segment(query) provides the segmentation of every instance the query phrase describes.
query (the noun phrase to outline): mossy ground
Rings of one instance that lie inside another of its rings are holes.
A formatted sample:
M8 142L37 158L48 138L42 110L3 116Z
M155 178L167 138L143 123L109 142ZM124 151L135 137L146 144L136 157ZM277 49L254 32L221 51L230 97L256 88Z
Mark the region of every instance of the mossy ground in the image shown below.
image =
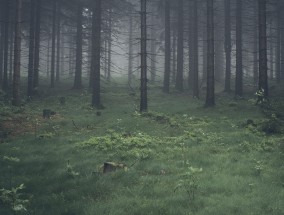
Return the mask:
M249 98L235 101L231 95L217 94L216 108L203 108L203 101L191 98L187 93L180 94L174 93L167 95L162 94L158 88L151 88L149 94L149 113L143 114L137 112L139 101L137 96L129 94L128 89L117 86L113 88L107 86L102 94L103 103L106 108L102 110L95 110L90 105L91 95L85 90L78 91L57 89L42 98L30 102L21 108L13 108L1 104L1 127L7 134L0 145L0 187L8 190L21 184L25 185L21 198L29 200L26 212L16 212L16 214L53 215L111 215L159 214L168 215L172 214L221 215L235 214L250 215L284 215L284 139L281 133L269 135L262 132L258 126L246 125L248 118L258 125L267 120L259 107L254 105ZM128 171L121 170L102 175L100 167L106 161L128 164ZM9 205L0 201L0 214L14 214ZM42 119L42 110L46 108L56 111L56 115L48 119ZM66 97L66 105L61 105L58 98L62 96Z

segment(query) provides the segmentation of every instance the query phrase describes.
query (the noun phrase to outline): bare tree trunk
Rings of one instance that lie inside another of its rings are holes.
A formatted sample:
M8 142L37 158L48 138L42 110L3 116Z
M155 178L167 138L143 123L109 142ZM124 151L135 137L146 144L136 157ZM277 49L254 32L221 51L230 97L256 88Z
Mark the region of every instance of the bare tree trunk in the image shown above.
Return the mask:
M5 32L5 26L4 22L5 18L5 6L3 1L1 2L0 3L0 9L1 15L0 13L1 18L0 27L0 84L1 90L3 87L3 66L4 46L4 42L5 36L4 38Z
M50 76L50 36L48 33L48 37L47 41L48 39L47 46L47 64L46 67L47 65L46 70L47 68L46 74L48 79Z
M258 84L259 90L264 90L264 96L268 98L268 84L267 65L267 47L266 18L266 0L258 0L259 6L259 86Z
M57 36L57 45L56 64L56 82L59 82L60 80L60 57L61 51L60 53L61 43L61 0L57 0L57 24L56 28L57 26L56 34L57 32L56 38Z
M55 84L55 58L56 40L56 18L57 4L57 0L53 0L52 15L52 41L51 58L51 88L54 88Z
M10 41L9 45L10 43L9 58L9 86L11 87L13 83L12 84L13 78L13 58L14 42L13 40L14 36L14 27L15 26L11 25L10 32ZM12 21L12 16L11 19Z
M170 78L171 62L171 35L170 16L170 2L171 1L167 0L165 2L165 66L164 75L163 92L165 93L169 93Z
M280 13L281 19L280 24L281 22L280 30L281 28L281 43L280 41L281 45L281 61L280 59L281 65L281 71L280 78L282 83L284 79L284 15L283 11L284 7L284 3L282 0L281 2Z
M156 34L155 23L154 14L152 14L151 17L151 26L152 24L151 31L151 41L150 45L151 49L151 59L150 72L151 78L150 76L151 83L155 83L156 77Z
M215 92L214 94L215 89L214 82L215 82L214 77L214 13L213 0L207 0L207 89L205 107L211 107L215 106Z
M193 51L193 68L192 75L193 83L192 87L193 93L193 97L198 98L199 98L199 67L198 69L199 60L198 55L199 57L198 48L198 7L197 3L198 4L197 0L194 0L193 3Z
M235 92L236 96L238 96L242 97L243 95L243 74L242 55L242 1L244 0L237 0L236 3L236 46L236 75Z
M93 54L92 58L93 66L91 66L93 71L91 71L93 79L93 85L92 106L96 107L97 108L102 108L100 92L100 66L101 46L101 20L102 22L101 13L101 0L95 0L94 2L94 6L92 24L92 37L93 35L92 41L92 45L93 49L92 54Z
M279 84L281 80L281 13L280 0L279 0L277 6L277 34L276 51L276 80L277 84Z
M82 28L83 30L82 24L82 20L83 14L82 16L83 8L81 3L78 4L77 13L77 27L76 46L76 66L74 84L73 89L81 89L82 87Z
M40 55L40 41L41 23L41 0L37 0L36 8L36 12L35 31L35 45L34 64L34 76L33 87L34 93L36 93L38 89L39 83L39 73Z
M19 106L21 102L20 101L20 75L21 55L21 25L22 21L21 17L22 9L22 0L16 0L16 10L15 17L16 15L15 22L16 20L15 27L15 35L14 54L14 65L13 84L13 97L12 104L15 106Z
M178 38L177 63L177 67L176 82L175 87L178 91L182 92L184 90L183 85L183 76L184 52L183 46L184 40L183 42L184 34L183 36L184 26L183 5L183 0L178 0Z
M177 53L176 55L177 49L177 33L176 28L173 24L173 41L172 48L173 52L172 56L173 54L172 61L172 83L176 83L176 72L177 68L176 63L177 63L176 61Z
M224 34L225 40L225 48L226 60L225 79L225 92L230 92L231 90L231 54L232 50L231 37L231 0L224 0L225 8L225 36Z
M133 71L133 17L134 16L130 15L129 32L129 44L128 49L129 47L128 60L128 84L131 85L132 81L133 73L132 75Z
M254 25L253 36L254 40L253 45L253 72L254 86L258 86L259 72L258 74L259 69L258 64L258 53L259 55L258 44L259 39L258 36L258 25L257 10L255 10Z
M9 41L9 15L10 7L9 0L6 0L5 3L5 16L4 18L5 22L4 27L5 25L4 34L4 42L5 40L4 47L4 57L3 74L3 91L7 92L8 90L8 59Z
M108 21L109 27L107 39L108 45L108 56L107 60L108 58L107 67L107 82L108 80L110 83L111 78L111 71L112 55L112 11L110 8L109 15L109 19Z
M140 112L144 112L147 111L148 107L147 96L147 33L146 14L146 0L141 0L141 85L140 94L141 92L140 99Z
M33 95L33 90L34 72L34 63L35 45L35 20L36 0L30 0L31 7L30 14L30 20L29 45L29 54L28 73L28 81L27 96L30 97Z

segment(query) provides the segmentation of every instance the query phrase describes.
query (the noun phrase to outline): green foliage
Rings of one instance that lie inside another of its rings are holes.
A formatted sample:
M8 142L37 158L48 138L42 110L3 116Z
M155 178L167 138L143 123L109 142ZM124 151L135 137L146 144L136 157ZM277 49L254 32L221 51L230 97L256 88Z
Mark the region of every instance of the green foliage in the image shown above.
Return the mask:
M281 133L282 131L282 125L281 121L277 118L275 114L272 114L268 119L264 120L261 124L261 130L267 134L274 134Z
M176 119L173 117L171 117L165 114L157 112L151 111L147 111L149 112L144 112L140 115L143 117L145 117L157 122L161 124L166 124L172 127L178 127L180 126Z
M17 212L26 211L27 209L27 205L29 202L29 200L23 198L23 194L19 193L25 188L24 184L22 184L17 187L10 190L6 189L0 189L0 200L5 204L10 206L13 211Z
M180 179L178 183L175 188L175 191L179 189L186 191L190 200L194 200L196 196L197 191L199 186L198 182L199 180L197 176L197 173L201 173L202 172L202 168L195 168L190 166L189 168L188 166L188 171L180 176Z
M16 162L16 163L20 162L20 159L16 157L14 157L4 156L3 159L5 161Z
M66 172L68 176L73 177L73 178L80 175L80 173L75 171L73 167L70 163L69 160L68 160L66 168Z

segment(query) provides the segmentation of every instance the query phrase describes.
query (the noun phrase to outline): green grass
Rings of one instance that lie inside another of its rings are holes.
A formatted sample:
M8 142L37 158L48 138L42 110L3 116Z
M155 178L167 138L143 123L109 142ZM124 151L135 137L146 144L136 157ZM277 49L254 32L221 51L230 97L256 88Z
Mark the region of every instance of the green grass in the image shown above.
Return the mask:
M9 120L11 117L24 119L21 126L28 128L21 132L15 133L13 126L6 128L10 134L0 145L0 187L9 190L22 184L26 185L20 198L30 200L26 207L27 211L15 212L11 211L11 205L0 200L0 214L69 215L92 215L96 214L109 215L161 214L166 215L180 214L209 215L235 214L250 215L284 215L284 169L283 165L284 153L284 138L279 134L267 135L259 129L266 119L259 108L248 99L235 101L231 96L224 94L217 95L217 107L203 109L203 101L191 98L187 93L164 95L157 89L152 87L149 93L149 114L141 114L137 112L139 101L137 96L129 95L127 89L118 87L113 90L107 86L102 95L105 109L101 110L101 116L97 116L97 111L90 106L91 95L85 90L77 91L55 91L40 100L32 101L19 110L2 105L2 122ZM128 171L120 170L102 175L101 167L105 161L128 164ZM43 120L41 114L45 107L56 111L56 115L50 119ZM245 126L247 119L253 120L259 127ZM63 95L66 99L66 105L60 105L58 99ZM200 173L191 170L203 168ZM279 102L279 107L283 108Z

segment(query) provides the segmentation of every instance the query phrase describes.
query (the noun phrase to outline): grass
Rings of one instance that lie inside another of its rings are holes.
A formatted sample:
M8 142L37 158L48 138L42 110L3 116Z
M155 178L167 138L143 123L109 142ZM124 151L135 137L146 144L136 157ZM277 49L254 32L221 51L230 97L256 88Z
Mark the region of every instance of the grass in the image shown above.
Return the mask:
M12 109L2 103L1 110L1 127L7 131L8 137L2 139L0 146L0 187L9 190L22 184L26 187L18 192L22 194L19 198L29 200L25 211L13 211L10 203L0 200L0 214L69 215L80 215L107 214L111 215L142 214L220 215L224 214L263 215L269 214L284 215L284 171L283 162L284 154L283 137L279 134L268 135L261 131L260 126L267 118L248 98L236 101L226 94L218 94L217 107L210 109L203 109L203 101L193 99L187 94L172 93L164 96L159 89L152 88L149 93L149 114L141 114L137 112L139 101L137 96L128 94L128 90L118 86L114 91L110 87L105 89L102 95L105 109L101 110L101 116L89 105L91 96L86 90L76 91L57 90L39 100L32 101L21 108ZM129 169L103 174L101 168L106 161L126 164ZM49 119L42 119L42 110L47 108L53 110L57 114ZM253 120L257 127L245 125L248 119ZM64 96L67 104L60 105L58 98ZM277 105L282 108L281 102Z

